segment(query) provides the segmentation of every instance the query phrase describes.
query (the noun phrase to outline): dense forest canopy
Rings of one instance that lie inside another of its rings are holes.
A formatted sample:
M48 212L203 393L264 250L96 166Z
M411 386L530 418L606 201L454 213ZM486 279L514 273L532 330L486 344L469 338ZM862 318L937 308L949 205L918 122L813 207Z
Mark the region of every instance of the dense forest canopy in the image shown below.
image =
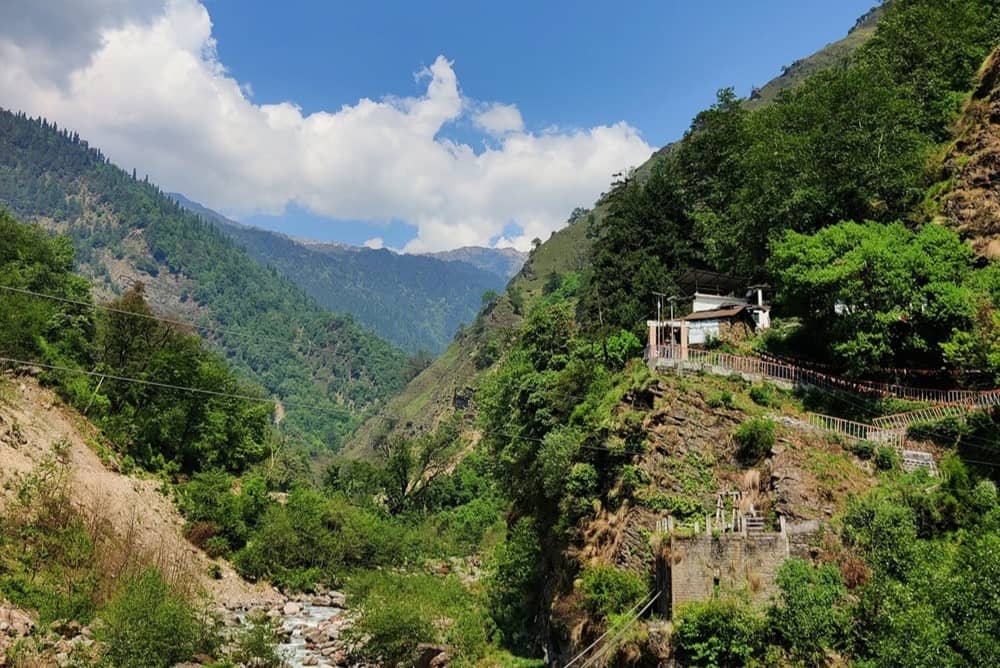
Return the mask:
M615 184L607 199L610 215L595 220L593 262L582 304L588 323L635 329L649 314L650 292L678 292L674 282L687 267L708 268L752 280L781 281L784 260L771 261L777 244L796 244L794 235L811 235L844 221L883 224L899 221L916 228L928 219L923 203L938 181L936 162L985 57L1000 40L1000 8L986 0L950 0L946 2L900 0L888 4L874 36L844 63L815 74L796 87L784 91L775 103L749 111L731 90L720 91L717 103L696 117L684 139L659 158L645 178L633 174ZM931 335L903 344L903 339L870 343L853 352L844 347L840 333L822 341L818 354L846 366L941 363L951 328L968 331L971 303L965 303ZM904 240L891 235L883 240L887 255L906 254ZM782 306L786 315L810 315L799 311L791 290ZM833 279L826 287L841 295L849 289L848 284ZM790 254L807 250L801 241ZM784 270L787 288L794 277ZM827 236L814 242L818 246L831 239ZM876 236L882 228L874 227L868 233Z
M218 230L165 196L154 186L114 166L99 152L74 135L42 119L31 119L20 113L1 111L0 116L0 201L28 220L37 220L64 232L71 239L78 264L87 272L115 286L107 262L124 259L148 274L148 281L156 281L161 270L170 279L189 278L194 287L182 296L197 303L203 324L216 328L212 339L235 367L276 396L289 402L316 406L316 411L290 407L282 429L305 439L313 449L335 449L365 409L402 386L406 356L346 317L331 314L273 270L257 263Z

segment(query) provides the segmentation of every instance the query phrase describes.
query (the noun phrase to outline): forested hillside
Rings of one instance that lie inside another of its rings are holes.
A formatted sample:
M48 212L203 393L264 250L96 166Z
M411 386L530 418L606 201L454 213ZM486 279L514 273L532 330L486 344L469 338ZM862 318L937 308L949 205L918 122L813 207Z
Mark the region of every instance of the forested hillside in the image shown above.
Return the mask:
M146 295L160 313L180 314L204 326L212 341L225 351L228 362L288 404L283 429L305 439L311 448L336 448L355 420L369 406L397 390L404 381L404 355L345 316L331 314L275 270L260 265L222 233L162 194L155 186L122 171L76 135L42 120L3 110L0 114L0 202L21 217L71 237L79 270L103 283L104 294L117 294L135 281L144 282Z
M170 194L172 198L213 224L260 263L273 267L283 276L300 287L320 304L335 312L349 314L383 338L411 353L426 351L436 354L446 348L461 323L470 323L481 306L484 292L503 290L508 278L499 271L488 271L464 262L448 262L426 256L399 254L387 250L347 247L337 244L313 244L299 242L281 234L238 224L177 194Z
M17 291L0 292L0 441L0 645L0 663L7 665L164 668L191 661L220 666L283 666L277 617L297 614L300 603L274 607L275 590L239 580L233 572L258 583L272 582L290 594L316 593L318 587L347 586L352 615L343 615L344 594L319 598L337 621L321 640L310 639L312 661L337 651L340 663L372 665L411 660L415 639L440 637L460 647L468 660L491 657L489 665L509 665L516 660L496 644L480 594L468 590L461 579L430 572L427 563L477 564L482 545L495 542L502 532L500 497L483 461L472 456L456 468L448 464L453 453L464 447L453 426L432 437L395 444L393 469L331 466L320 486L294 446L272 427L277 408L260 387L243 381L198 337L154 315L139 285L106 304L91 299L89 281L73 272L73 251L68 236L52 237L38 226L22 224L0 211L0 280ZM59 300L35 300L27 291L48 293Z
M72 275L69 242L1 218L0 273L15 285L69 299L42 305L20 292L0 299L0 312L12 325L0 334L1 349L48 362L40 377L114 437L116 458L128 456L176 494L192 544L231 560L240 574L294 591L343 585L352 623L339 664L493 666L611 666L932 668L1000 665L1000 492L1000 263L989 258L994 155L990 138L1000 49L1000 8L994 0L892 0L870 16L852 47L759 106L723 90L681 140L635 172L620 175L590 211L576 210L565 227L536 248L504 294L491 297L445 353L357 432L348 457L333 458L318 485L283 452L259 389L241 384L198 340L167 323L125 326L149 312L142 290L131 289L95 316L84 280ZM679 294L682 272L703 268L770 285L775 294L772 328L707 342L697 356L646 366L644 321L654 309L651 291ZM90 578L79 552L61 549L40 560L33 545L63 546L67 532L43 515L23 524L0 513L0 593L27 607L47 598L63 604L44 618L102 615L129 629ZM78 199L59 199L58 180L17 178L35 188L17 201L64 207L55 227L72 215L94 226L93 196L81 177ZM119 367L132 377L178 369L186 383L215 383L226 390L202 405L175 392L110 376ZM185 237L176 231L160 258L157 234L148 225L150 270L171 275L171 252L186 258ZM94 156L93 169L124 189L138 184ZM38 122L16 118L35 139L67 140ZM184 659L202 646L177 632ZM130 609L145 613L154 597L136 595ZM216 229L193 225L183 231L223 239ZM765 364L810 374L757 373ZM794 367L761 359L768 354L794 357ZM123 255L145 247L119 236ZM178 272L173 288L199 287ZM168 619L149 628L190 628ZM85 260L114 257L98 247Z
M472 361L478 349L495 349L500 341L509 342L513 325L508 317L499 328L490 324L475 326L454 342L446 353L422 375L414 379L388 406L384 414L371 419L349 442L350 453L365 453L371 446L373 434L381 434L389 423L395 430L406 424L419 432L453 409L451 399L454 393L476 386L485 367L475 365ZM566 225L530 253L521 271L512 281L508 292L514 303L513 320L543 296L546 284L557 283L564 275L577 274L581 279L590 265L595 234L609 214L615 189L613 183L608 193L603 193L592 209L578 208L569 215ZM745 109L767 107L784 91L792 89L810 76L829 67L839 66L872 37L883 10L880 6L860 19L846 37L793 64L761 88L755 98L737 101ZM656 166L661 164L681 142L675 142L665 147L635 169L630 181L634 185L648 179ZM629 275L621 275L617 281L628 284ZM646 303L643 318L651 313ZM422 409L428 406L434 407L430 412ZM411 410L415 406L421 406L421 410Z
M777 295L774 330L737 350L789 354L853 379L893 373L954 388L1000 385L997 350L1000 268L976 256L965 239L941 222L957 224L984 249L983 231L992 229L993 152L987 151L1000 31L1000 8L985 0L895 0L871 16L853 50L802 77L767 104L751 105L724 90L715 105L698 115L683 140L615 183L591 213L536 248L521 274L440 361L413 380L382 420L365 426L351 447L392 468L398 435L432 428L428 405L441 417L457 409L489 460L507 505L507 539L495 548L487 579L488 607L503 645L547 659L604 666L664 662L694 666L981 666L1000 662L995 621L1000 614L988 579L998 570L997 409L989 408L915 424L903 435L938 462L938 478L923 470L903 473L896 451L880 444L817 434L804 418L809 410L862 421L923 406L890 398L824 391L784 392L771 385L705 375L651 376L636 362L653 291L680 293L676 278L692 267L771 284ZM715 491L746 489L766 518L814 519L819 530L801 552L777 570L771 596L759 598L760 582L749 576L743 589L716 584L666 623L633 613L654 597L650 551L677 563L656 520L669 514L690 533L715 509Z
M880 366L938 367L944 362L966 368L986 364L986 359L957 353L957 347L978 348L992 335L970 341L961 332L973 332L976 311L996 297L994 268L972 271L971 254L945 229L919 229L926 216L923 205L942 189L936 180L937 157L952 140L953 127L976 84L976 74L1000 36L1000 14L993 2L899 2L889 4L875 34L845 64L821 71L780 95L774 104L750 111L729 91L721 91L717 104L697 116L683 142L654 165L648 179L628 178L616 184L607 198L609 216L595 221L593 263L582 298L586 325L638 328L649 310L649 292L680 293L675 279L689 267L705 268L775 285L779 301L777 313L801 318L803 327L789 344L803 355L857 371Z

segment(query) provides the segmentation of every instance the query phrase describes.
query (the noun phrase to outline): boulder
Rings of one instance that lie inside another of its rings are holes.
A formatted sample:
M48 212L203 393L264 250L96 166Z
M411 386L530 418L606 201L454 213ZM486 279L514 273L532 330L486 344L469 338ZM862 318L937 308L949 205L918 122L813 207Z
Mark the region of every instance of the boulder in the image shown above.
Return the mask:
M282 609L282 613L287 616L301 614L301 606L299 603L292 601L288 601Z
M5 631L6 635L16 637L25 637L31 634L35 626L33 619L27 613L12 606L0 604L0 624L5 625Z
M440 668L448 665L449 658L448 653L448 647L443 645L429 644L424 643L417 646L414 664L417 668Z

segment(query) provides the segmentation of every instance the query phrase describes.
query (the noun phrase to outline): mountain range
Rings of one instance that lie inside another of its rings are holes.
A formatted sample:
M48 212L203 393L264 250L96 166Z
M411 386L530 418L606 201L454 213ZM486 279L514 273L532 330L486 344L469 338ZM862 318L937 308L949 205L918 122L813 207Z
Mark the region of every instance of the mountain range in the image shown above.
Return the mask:
M426 351L438 355L449 343L461 324L471 322L481 306L484 293L502 290L512 274L519 270L525 255L511 249L467 248L436 255L417 255L331 243L297 240L283 234L238 223L177 193L170 193L170 197L214 226L241 247L255 260L274 269L284 277L302 288L316 301L332 311L350 315L363 325L407 352Z
M213 225L183 208L146 180L124 172L77 135L46 121L10 111L0 111L0 204L23 220L69 236L74 246L78 271L92 280L97 298L111 298L138 281L145 285L145 295L159 315L187 321L223 351L229 363L287 405L282 424L288 434L314 451L336 448L366 410L400 388L406 378L406 354L346 316L332 313L272 267L265 267Z

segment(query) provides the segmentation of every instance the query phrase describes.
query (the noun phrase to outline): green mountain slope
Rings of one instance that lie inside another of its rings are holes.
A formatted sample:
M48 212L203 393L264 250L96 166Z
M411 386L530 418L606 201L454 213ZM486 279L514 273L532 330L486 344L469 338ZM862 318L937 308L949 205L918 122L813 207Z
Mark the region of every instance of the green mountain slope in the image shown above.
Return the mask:
M405 355L346 317L333 315L272 268L263 267L219 231L176 204L154 186L122 171L79 137L41 120L3 110L0 114L0 203L24 219L73 238L80 272L97 280L105 297L138 280L146 284L146 294L155 310L217 329L201 331L225 352L230 363L288 404L283 424L288 433L304 438L312 448L336 447L367 408L401 388Z
M508 277L500 271L487 271L467 262L450 262L430 257L332 244L302 243L278 233L239 224L178 194L171 193L170 197L216 226L257 261L275 268L281 275L298 285L319 303L333 311L349 314L384 338L410 352L422 350L439 353L447 346L460 324L471 322L480 307L483 292L502 290Z
M546 284L553 276L579 272L586 269L590 242L587 238L587 224L585 218L554 233L549 240L531 252L521 271L511 280L506 293L486 306L469 327L459 332L448 349L427 368L410 381L402 391L388 401L378 415L366 421L347 441L344 452L349 457L366 458L391 434L417 435L434 428L469 396L484 372L488 370L513 339L527 310L542 297Z
M522 269L509 285L507 294L520 306L512 316L516 323L506 319L500 328L487 321L464 337L458 337L448 351L387 404L385 411L393 420L376 418L357 431L348 442L347 453L353 456L363 456L371 451L374 435L382 435L391 423L391 429L416 433L431 427L452 410L450 397L462 388L475 387L484 372L469 362L478 350L488 347L498 340L510 340L518 325L521 313L526 313L542 295L545 285L553 276L585 271L589 264L593 241L587 231L608 216L607 194L602 194L592 210L582 216L573 216L576 222L559 230L532 252ZM789 67L780 75L759 89L754 100L743 101L747 107L763 107L774 101L780 92L795 87L811 74L844 61L871 38L884 10L880 7L861 17L845 38L830 44ZM676 142L662 148L635 170L635 177L641 180L647 179L654 165ZM410 405L420 406L422 410L411 410Z

